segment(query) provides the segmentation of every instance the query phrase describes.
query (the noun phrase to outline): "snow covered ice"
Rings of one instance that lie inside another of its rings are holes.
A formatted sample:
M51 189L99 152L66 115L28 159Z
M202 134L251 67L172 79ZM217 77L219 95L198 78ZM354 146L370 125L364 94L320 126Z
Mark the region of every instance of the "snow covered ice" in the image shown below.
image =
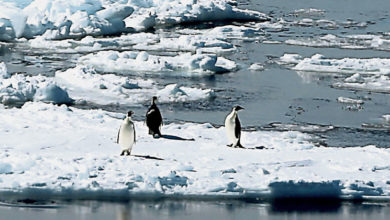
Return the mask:
M389 150L370 146L358 148L336 148L318 147L310 142L311 136L300 132L254 131L242 133L242 143L248 149L235 149L226 147L224 127L216 128L209 124L173 123L162 126L162 133L167 136L179 136L186 139L194 138L196 141L183 141L166 138L154 139L147 134L147 126L142 122L135 122L138 138L133 150L134 155L155 157L157 159L148 159L141 157L119 157L119 146L115 143L116 133L124 115L97 110L84 110L36 102L28 102L20 109L0 109L2 137L0 172L0 188L3 195L13 194L35 198L46 198L52 196L59 198L84 198L177 197L206 197L210 196L235 198L256 196L267 197L278 196L285 187L296 188L298 193L306 190L311 193L328 193L346 197L363 196L387 196L390 192L390 187L387 181L390 177L388 165ZM318 192L310 186L313 181L318 185ZM265 149L256 149L261 144ZM288 191L293 197L295 191ZM21 136L27 141L20 141Z
M211 98L214 96L214 92L210 89L204 89L193 87L187 87L176 84L170 84L161 88L157 83L150 79L144 80L145 79L125 77L112 74L106 74L102 75L97 73L95 69L84 66L78 66L64 71L57 71L54 78L59 85L62 85L67 88L70 95L73 99L87 101L103 105L106 104L120 104L135 105L144 103L149 100L150 97L157 95L159 99L159 102L176 102L191 101Z
M217 0L210 1L202 0L194 1L190 0L182 1L154 0L156 1L121 1L113 3L112 1L88 0L84 0L80 1L76 0L65 1L61 0L35 0L26 6L20 5L17 7L10 3L1 5L2 13L0 16L0 35L0 39L9 40L22 37L29 38L42 35L47 39L56 39L77 38L89 35L95 36L140 31L159 25L174 25L184 23L227 20L248 21L261 21L270 20L267 16L259 12L239 9L231 5L227 1Z
M139 52L128 52L106 51L102 51L95 54L89 54L80 58L78 62L82 64L92 66L98 70L109 72L122 72L129 71L152 72L159 74L162 72L174 74L193 76L206 74L207 75L218 72L226 72L234 70L236 67L235 63L222 57L217 57L216 55L200 54L183 53L183 54L175 56L163 56L151 55L145 51ZM101 60L107 61L102 64Z

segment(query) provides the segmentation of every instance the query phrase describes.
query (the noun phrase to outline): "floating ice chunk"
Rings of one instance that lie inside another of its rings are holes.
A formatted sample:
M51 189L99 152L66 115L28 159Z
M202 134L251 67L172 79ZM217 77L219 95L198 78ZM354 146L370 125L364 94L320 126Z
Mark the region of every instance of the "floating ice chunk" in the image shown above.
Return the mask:
M211 74L217 72L226 72L235 70L236 66L234 62L221 57L217 57L216 55L202 54L194 54L186 53L171 57L169 56L165 56L151 55L146 52L128 52L106 51L102 51L95 54L89 54L79 58L79 63L86 65L90 65L94 67L98 70L106 72L129 71L158 72L172 73L187 76Z
M351 77L346 79L344 82L338 82L333 84L333 87L338 88L345 88L355 90L363 90L375 92L386 93L390 93L390 79L387 75L371 76L363 76L355 74L354 76L359 76L359 78L351 79Z
M169 84L171 85L167 85L164 89L158 91L157 94L158 97L161 102L170 102L175 101L173 102L184 101L191 101L203 99L212 97L214 94L211 89L202 90L195 88L190 88L182 86L180 86L177 84Z
M382 117L386 122L390 122L390 115L388 114L384 115Z
M34 101L38 101L50 103L59 104L69 104L73 103L73 100L71 99L66 91L55 84L51 83L49 83L44 86L40 86L40 88L36 90L36 94L34 96Z
M303 60L299 60L299 55L286 54L280 58L281 63L292 64L297 64L291 69L302 71L320 72L343 73L354 73L377 74L386 74L390 73L390 59L382 58L369 58L365 59L361 58L351 58L335 59L327 58L320 54L316 54L309 58L304 58Z
M141 10L139 11L131 16L130 16L124 20L126 27L131 28L132 28L137 31L143 31L153 27L156 26L157 20L156 22L157 15L151 12Z
M132 14L134 12L134 8L130 6L126 5L114 5L114 6L106 8L97 12L96 14L98 18L105 19L112 22L113 21L118 20L116 21L121 21Z
M287 44L304 46L317 47L332 47L350 49L365 49L386 50L390 50L390 40L386 36L380 35L342 35L338 36L329 34L319 37L300 38L294 39L289 39L284 42Z
M298 54L285 54L281 57L280 58L280 63L285 64L298 64L302 58L303 57Z
M0 174L6 174L12 172L12 168L11 164L7 163L0 162ZM1 178L0 181L1 183Z
M364 101L359 99L355 99L344 97L339 97L338 96L337 101L341 103L352 104L364 104Z
M298 9L293 12L294 15L297 16L311 17L315 16L313 17L322 16L325 12L325 11L321 9L309 8L307 9Z
M16 37L21 37L23 33L25 28L26 18L25 14L18 8L11 5L12 4L0 3L0 40L10 40Z
M230 43L225 40L217 39L216 36L200 35L180 35L178 38L174 37L175 38L161 37L158 42L153 42L149 44L141 44L133 46L135 49L144 50L167 51L165 50L172 51L176 51L180 52L187 51L195 52L200 50L201 51L212 53L218 53L234 51L235 49L232 43Z
M258 63L254 63L247 69L255 71L261 71L265 69L263 65L264 64Z
M72 99L70 99L66 91L56 85L50 78L44 77L40 75L36 76L25 76L20 74L16 74L11 76L3 72L2 77L3 78L0 82L0 102L4 104L11 105L21 105L29 101L40 101L53 103L58 104L68 104L72 103ZM4 71L4 64L1 66Z
M54 51L58 53L68 53L89 52L105 50L112 49L117 49L119 46L122 49L126 49L131 48L135 45L141 46L142 45L155 44L158 40L158 35L149 33L135 33L133 34L123 35L119 37L105 38L100 38L89 36L84 37L80 40L69 39L63 40L55 40L57 41L48 40L43 36L39 36L26 42L25 45L21 44L27 49L31 47L38 48L44 50Z
M12 76L8 73L7 68L5 64L6 63L1 62L0 65L0 77L4 79L6 79L10 77Z
M201 30L197 30L189 29L179 30L178 33L189 35L193 35L195 34L206 37L221 40L231 39L235 39L249 41L262 40L264 39L263 32L260 27L257 27L260 25L255 25L252 27L232 25L226 25L224 26L220 26L210 29Z

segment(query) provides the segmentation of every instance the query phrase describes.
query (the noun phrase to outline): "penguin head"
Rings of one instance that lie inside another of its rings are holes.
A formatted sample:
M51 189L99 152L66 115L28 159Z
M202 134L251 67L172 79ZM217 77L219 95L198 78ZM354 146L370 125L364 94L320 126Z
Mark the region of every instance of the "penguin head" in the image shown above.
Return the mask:
M152 99L152 104L156 104L158 98L156 97L158 96L153 96Z
M133 111L130 111L127 113L127 117L131 117L134 113Z
M244 108L238 105L234 107L233 106L233 110L237 112L238 111L244 109Z

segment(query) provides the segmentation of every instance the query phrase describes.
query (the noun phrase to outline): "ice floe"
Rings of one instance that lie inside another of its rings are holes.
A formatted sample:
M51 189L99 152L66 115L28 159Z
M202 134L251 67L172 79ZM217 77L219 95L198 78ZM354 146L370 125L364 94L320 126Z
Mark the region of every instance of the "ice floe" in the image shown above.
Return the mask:
M234 61L231 61L221 57L212 54L208 54L196 53L198 54L185 53L174 56L166 56L152 55L145 51L137 52L130 51L126 52L110 51L101 51L94 54L90 54L80 57L78 61L81 64L92 66L100 71L109 72L128 72L132 71L153 73L160 74L169 74L187 76L194 76L209 75L214 73L234 71L237 67Z
M118 37L106 38L89 36L79 39L49 40L45 39L44 36L38 36L30 40L20 39L18 47L30 49L31 47L43 50L49 50L58 53L67 53L90 52L106 50L114 50L120 47L122 51L127 50L157 51L160 52L194 52L199 51L218 54L235 51L236 49L231 40L236 39L250 41L263 39L260 28L245 27L245 26L226 25L210 29L200 30L187 29L179 30L175 34L169 33L134 33L124 34Z
M347 78L342 82L338 82L333 84L334 87L339 88L345 88L355 90L364 90L368 91L386 93L390 93L390 79L387 75L369 76L365 76L357 73Z
M338 74L341 76L331 85L336 88L342 88L354 90L363 90L386 93L390 92L390 78L386 75L390 73L390 59L384 58L347 58L337 59L327 58L320 54L316 54L308 58L304 58L297 54L285 54L276 61L276 62L282 65L286 65L290 68L297 71L298 75L310 82L310 78L317 73L327 73ZM308 75L303 73L310 73Z
M339 36L331 34L326 34L328 35L303 38L289 39L284 42L287 44L314 47L332 47L348 49L365 49L386 50L390 50L390 40L388 36L382 35L341 35Z
M193 198L198 197L264 198L285 196L294 197L316 197L352 198L368 196L389 196L390 188L388 181L390 177L389 161L390 153L388 149L373 146L344 148L316 147L310 141L310 136L300 132L254 131L242 133L242 144L249 149L232 149L227 146L224 127L216 128L209 124L175 123L164 125L161 132L166 136L159 139L154 139L148 135L147 128L143 122L135 122L137 133L137 143L133 149L134 156L120 157L119 147L115 142L117 131L124 115L97 110L81 110L65 106L28 102L20 109L8 109L0 108L0 126L2 142L0 156L0 194L33 199L63 198L70 199L156 198L167 197ZM179 140L180 138L195 139L194 141ZM27 141L20 141L21 136Z
M213 90L193 87L188 87L175 84L171 84L164 86L157 85L157 83L150 79L133 78L111 74L98 74L95 69L84 66L78 66L64 71L57 71L55 75L55 81L60 85L66 88L71 97L79 101L87 101L103 105L112 104L117 104L138 105L150 100L152 96L159 96L159 102L179 102L192 101L212 98L214 94Z
M265 21L271 19L261 12L240 9L235 6L231 5L228 1L218 0L209 1L205 0L199 0L195 1L191 0L181 1L162 0L144 1L119 1L115 2L102 0L71 0L67 1L59 0L33 0L29 5L13 4L0 2L0 8L2 12L0 15L0 40L10 40L21 37L30 38L37 36L42 36L46 39L55 39L78 38L90 35L95 36L117 34L138 31L142 31L152 27L167 25L175 25L185 23L216 21Z
M247 69L255 71L261 71L265 69L264 65L260 63L254 63Z
M309 58L302 58L296 54L286 54L280 58L280 61L289 64L296 64L292 69L300 71L323 72L339 73L352 74L356 73L373 74L386 74L390 73L390 59L384 58L348 58L336 59L328 58L320 54L316 54Z
M364 101L359 99L354 99L346 97L339 97L338 96L337 101L341 103L352 104L364 104Z
M21 74L15 74L11 76L7 71L6 67L4 63L0 63L0 102L4 104L11 105L21 105L29 101L39 101L52 103L59 104L71 104L73 101L69 96L66 90L60 87L51 79L40 75L36 76L25 76Z

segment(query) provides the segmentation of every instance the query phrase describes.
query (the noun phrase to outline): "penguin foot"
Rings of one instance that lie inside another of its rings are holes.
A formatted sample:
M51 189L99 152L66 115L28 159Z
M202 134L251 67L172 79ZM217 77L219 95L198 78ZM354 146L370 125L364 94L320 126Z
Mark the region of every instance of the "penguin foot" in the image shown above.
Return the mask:
M153 138L155 138L156 139L162 137L158 134L153 134Z
M230 144L226 146L231 147L234 146L232 145L234 144Z
M122 151L120 155L120 156L124 156L125 155L125 151Z

